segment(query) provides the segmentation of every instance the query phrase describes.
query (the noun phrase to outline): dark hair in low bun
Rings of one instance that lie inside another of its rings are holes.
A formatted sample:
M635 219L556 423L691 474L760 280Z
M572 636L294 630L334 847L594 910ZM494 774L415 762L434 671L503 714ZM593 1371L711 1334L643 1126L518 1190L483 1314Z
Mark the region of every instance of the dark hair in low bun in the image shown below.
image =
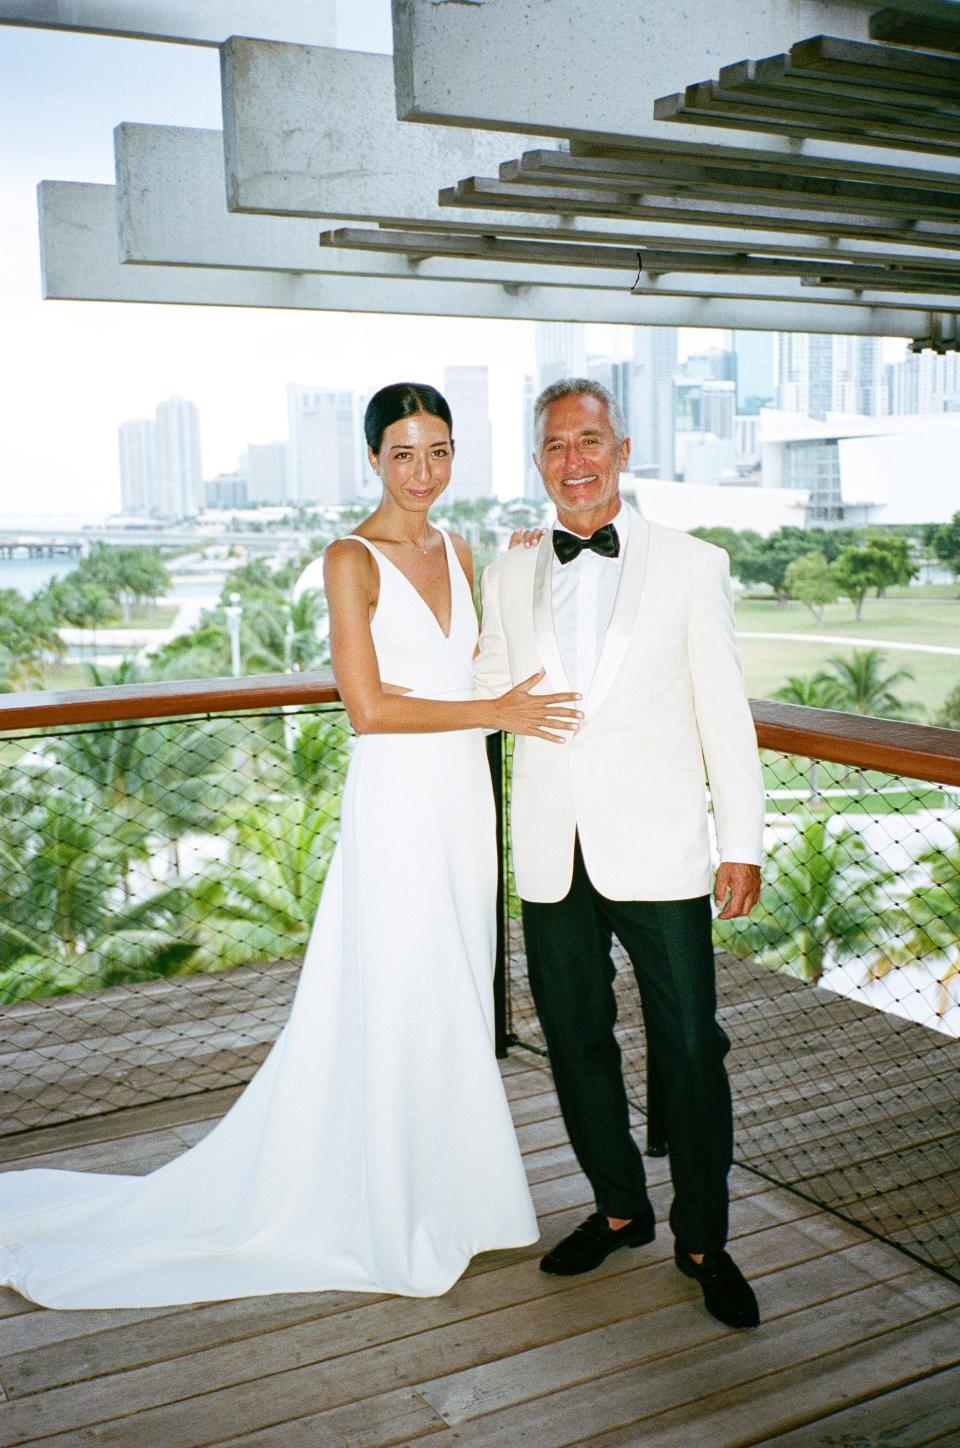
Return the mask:
M364 417L364 431L366 440L374 455L379 455L384 433L389 426L400 419L421 413L438 417L446 423L452 434L452 415L447 401L438 390L428 384L404 382L389 385L377 391L367 404Z

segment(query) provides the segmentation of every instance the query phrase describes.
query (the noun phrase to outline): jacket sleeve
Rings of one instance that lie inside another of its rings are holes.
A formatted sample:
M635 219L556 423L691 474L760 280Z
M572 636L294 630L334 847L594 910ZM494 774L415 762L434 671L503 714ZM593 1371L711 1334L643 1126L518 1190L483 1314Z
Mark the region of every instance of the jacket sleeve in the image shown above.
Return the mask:
M506 638L501 621L498 571L495 564L487 568L481 578L481 629L478 650L473 662L474 689L479 698L495 698L512 688Z
M762 859L765 798L757 741L736 643L733 609L733 597L726 554L714 548L696 587L688 631L688 652L696 718L713 804L721 862L760 864Z

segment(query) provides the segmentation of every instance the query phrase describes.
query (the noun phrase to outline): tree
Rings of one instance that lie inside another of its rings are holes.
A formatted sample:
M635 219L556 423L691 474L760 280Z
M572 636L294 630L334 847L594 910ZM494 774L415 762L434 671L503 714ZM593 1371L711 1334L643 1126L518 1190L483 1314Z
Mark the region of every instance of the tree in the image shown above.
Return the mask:
M895 534L872 532L864 544L845 547L832 564L832 573L839 591L854 603L856 620L860 620L865 597L871 587L876 588L878 596L889 586L908 583L916 576L917 568L913 561L909 539Z
M304 950L317 910L336 835L336 801L287 799L269 808L260 807L242 811L236 822L237 839L225 864L211 868L195 886L187 917L188 934L196 932L199 950L192 967L215 972L242 964L294 958Z
M4 589L0 591L0 692L7 692L42 683L45 656L62 657L65 648L46 603L39 598L25 599L16 590Z
M892 533L875 531L868 534L865 550L873 560L876 580L877 595L881 596L888 586L909 584L919 571L913 561L910 542L906 537Z
M717 944L740 958L755 957L758 963L814 984L820 980L828 954L838 961L870 951L874 943L879 920L883 918L881 890L888 885L892 875L871 853L861 837L844 825L832 832L828 818L806 813L794 835L773 848L767 864L760 902L751 916L741 920L715 921Z
M825 555L819 551L812 551L788 564L784 578L784 587L791 597L805 604L810 610L818 626L822 623L825 605L836 601L839 593L837 582Z
M899 922L899 938L870 969L871 978L879 979L895 967L932 959L946 961L946 968L937 979L942 991L937 1013L944 1015L949 1006L948 983L960 975L960 828L956 828L952 846L932 848L920 857L916 864L925 870L925 881L915 887L903 905L903 917Z
M786 572L790 564L809 551L808 535L804 530L793 527L785 527L742 552L739 565L739 575L743 583L767 583L774 591L778 603L785 604L790 596L786 585Z
M887 718L903 719L923 712L921 704L903 700L893 691L899 684L913 681L914 676L911 670L903 668L885 674L885 656L880 649L853 650L849 659L833 655L827 660L835 680L826 692L829 703L825 706L845 712Z
M162 889L133 905L121 905L119 888L127 855L122 833L111 828L109 813L71 789L67 772L54 766L35 778L30 808L19 818L14 845L5 838L0 851L0 1002L90 989L177 972L187 966L195 948L178 923L187 899L182 888Z
M856 620L861 620L863 603L869 588L881 586L884 575L881 560L865 546L851 546L844 549L830 567L839 592L854 604Z
M960 730L960 682L958 682L946 697L940 711L936 717L935 724L941 727Z
M820 708L831 708L837 679L824 671L819 671L812 675L792 675L771 697L776 700L803 707ZM819 798L819 760L810 759L807 772L811 802Z
M956 578L960 578L960 511L953 514L950 522L940 525L933 534L932 543L934 555L951 570Z
M740 565L744 554L757 547L762 545L763 541L760 534L748 529L739 531L722 526L698 527L690 530L690 534L723 549L728 554L732 576L741 577Z

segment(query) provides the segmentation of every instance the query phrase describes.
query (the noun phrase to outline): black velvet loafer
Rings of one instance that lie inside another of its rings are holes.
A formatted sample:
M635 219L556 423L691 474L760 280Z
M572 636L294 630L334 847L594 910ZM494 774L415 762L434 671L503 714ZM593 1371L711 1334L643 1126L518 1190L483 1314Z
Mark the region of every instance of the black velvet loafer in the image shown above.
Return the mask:
M675 1262L678 1269L688 1277L697 1281L701 1287L706 1308L717 1320L728 1326L739 1329L757 1326L760 1320L758 1305L753 1290L727 1252L721 1251L704 1254L702 1262L698 1263L678 1247L675 1251Z
M592 1270L598 1266L614 1251L621 1247L638 1247L652 1242L655 1237L655 1220L652 1212L633 1219L619 1229L610 1228L605 1214L595 1212L550 1250L540 1261L540 1270L553 1275L574 1275Z

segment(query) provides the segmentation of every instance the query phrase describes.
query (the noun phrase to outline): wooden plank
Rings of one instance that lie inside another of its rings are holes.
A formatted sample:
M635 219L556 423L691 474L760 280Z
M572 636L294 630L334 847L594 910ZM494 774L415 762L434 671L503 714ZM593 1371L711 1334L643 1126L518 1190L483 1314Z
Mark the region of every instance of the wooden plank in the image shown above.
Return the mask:
M776 1439L776 1448L833 1448L845 1444L854 1445L889 1444L891 1448L920 1448L937 1443L960 1442L960 1367L953 1367L925 1376L914 1382L852 1407L843 1408Z
M14 1161L26 1163L33 1157L79 1144L121 1139L151 1128L196 1121L218 1119L238 1097L243 1087L230 1087L215 1092L201 1093L172 1100L150 1103L121 1112L83 1119L0 1140L0 1161Z
M655 1432L657 1448L687 1448L705 1415L711 1424L712 1448L732 1448L747 1441L761 1442L802 1425L804 1434L838 1402L864 1399L921 1379L935 1390L944 1369L956 1365L960 1335L960 1314L952 1312L887 1332L873 1341L853 1344L768 1377L759 1395L754 1384L738 1383L732 1388L643 1421L644 1430ZM636 1442L636 1421L627 1428L590 1438L592 1448L631 1448ZM945 1385L945 1393L953 1394L953 1383ZM941 1403L954 1407L948 1396Z

